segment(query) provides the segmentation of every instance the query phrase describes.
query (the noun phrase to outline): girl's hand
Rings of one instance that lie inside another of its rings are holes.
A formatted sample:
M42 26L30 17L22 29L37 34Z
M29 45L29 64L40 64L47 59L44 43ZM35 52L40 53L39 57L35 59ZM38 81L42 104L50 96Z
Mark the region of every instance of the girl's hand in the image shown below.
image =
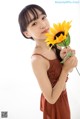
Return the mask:
M74 55L75 54L75 50L74 50L69 47L61 49L60 54L60 56L63 60L64 58L68 52L70 52Z
M77 66L78 61L75 55L72 56L65 61L63 65L63 70L68 73L69 72L74 68Z

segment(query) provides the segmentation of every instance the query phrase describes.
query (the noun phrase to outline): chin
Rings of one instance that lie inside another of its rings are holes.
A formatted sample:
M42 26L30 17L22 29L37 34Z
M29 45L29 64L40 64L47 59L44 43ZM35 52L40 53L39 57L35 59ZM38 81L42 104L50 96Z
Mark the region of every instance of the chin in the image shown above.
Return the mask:
M40 39L45 40L47 37L45 35L42 37L40 37Z
M40 38L40 40L45 41L46 38Z

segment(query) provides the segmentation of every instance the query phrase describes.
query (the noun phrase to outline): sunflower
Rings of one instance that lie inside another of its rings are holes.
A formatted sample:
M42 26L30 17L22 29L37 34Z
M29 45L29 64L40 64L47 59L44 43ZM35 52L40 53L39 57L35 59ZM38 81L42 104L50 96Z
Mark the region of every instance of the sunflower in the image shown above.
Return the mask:
M71 24L71 21L70 22L63 21L62 23L58 23L58 24L53 24L53 28L50 28L50 32L45 34L47 36L47 39L45 41L47 43L47 45L51 46L52 47L53 45L58 44L62 45L63 47L65 44L66 46L69 45L70 42L69 30L71 26L70 24ZM64 41L66 41L66 39L68 40L67 44ZM60 43L61 43L61 44ZM62 44L63 43L63 44Z

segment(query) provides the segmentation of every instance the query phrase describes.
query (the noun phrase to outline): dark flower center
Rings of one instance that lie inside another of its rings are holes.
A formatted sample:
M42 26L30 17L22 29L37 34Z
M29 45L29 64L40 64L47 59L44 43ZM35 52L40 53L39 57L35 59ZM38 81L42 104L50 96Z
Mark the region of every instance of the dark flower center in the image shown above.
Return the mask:
M58 32L54 37L54 39L55 41L57 36L58 38L61 34L64 35L64 33L65 32L62 31Z

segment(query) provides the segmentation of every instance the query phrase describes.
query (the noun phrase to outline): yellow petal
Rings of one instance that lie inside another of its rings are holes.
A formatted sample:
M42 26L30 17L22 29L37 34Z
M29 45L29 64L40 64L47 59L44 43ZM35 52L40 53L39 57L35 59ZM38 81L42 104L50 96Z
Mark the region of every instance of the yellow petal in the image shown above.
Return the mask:
M65 20L61 23L55 24L53 24L53 28L50 28L50 32L46 34L47 37L45 41L48 45L53 44L51 45L57 44L65 40L71 26L71 22L73 21L67 22ZM64 34L59 34L61 35L57 37L56 34L58 33L61 32L59 33L64 32ZM55 37L56 35L56 39L54 39Z

